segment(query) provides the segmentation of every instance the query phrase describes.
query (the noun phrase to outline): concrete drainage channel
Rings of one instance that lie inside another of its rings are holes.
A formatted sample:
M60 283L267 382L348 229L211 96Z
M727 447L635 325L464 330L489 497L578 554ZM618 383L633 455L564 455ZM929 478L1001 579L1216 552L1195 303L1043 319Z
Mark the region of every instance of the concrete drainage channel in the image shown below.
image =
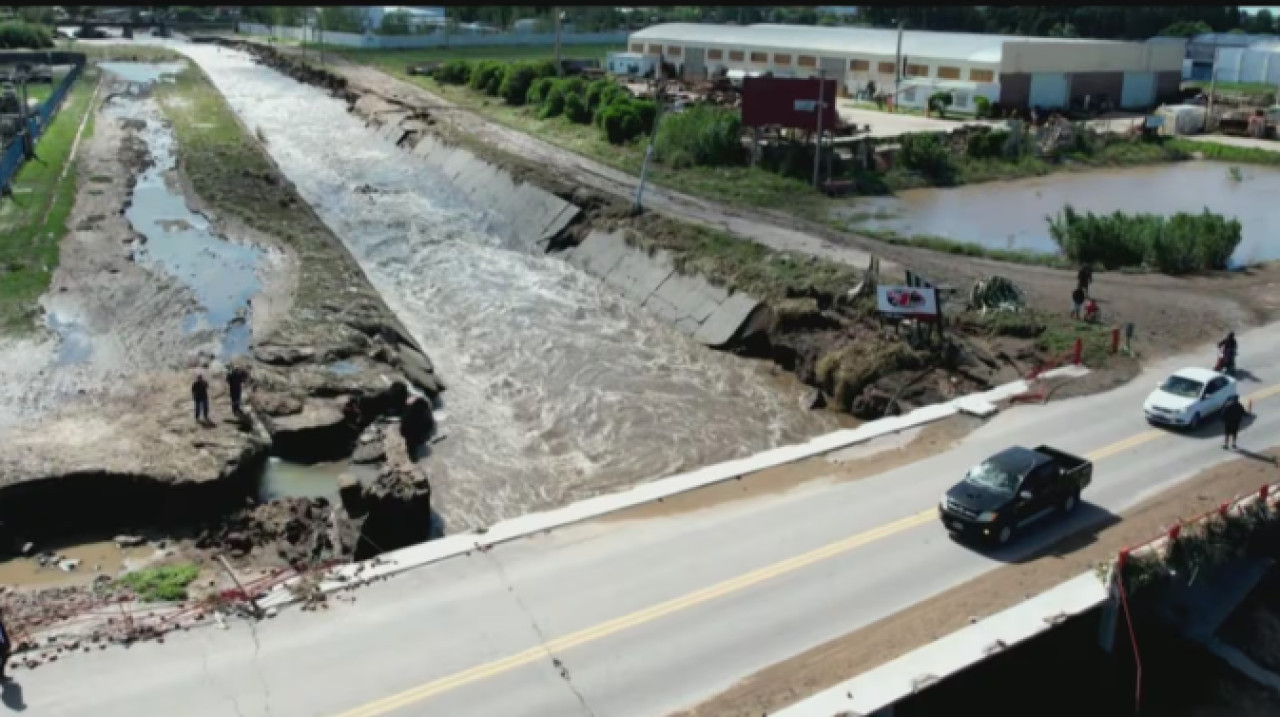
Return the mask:
M760 301L743 293L730 293L700 277L679 274L668 255L660 250L652 254L628 244L623 233L591 229L579 243L561 251L555 247L558 239L583 213L583 209L535 185L515 182L506 171L484 161L462 147L449 146L425 132L426 126L411 114L370 95L355 101L353 111L380 125L378 133L383 139L419 156L425 163L441 172L476 205L486 207L505 220L519 248L532 252L554 252L588 274L597 277L662 320L709 347L721 348L749 332L764 309Z

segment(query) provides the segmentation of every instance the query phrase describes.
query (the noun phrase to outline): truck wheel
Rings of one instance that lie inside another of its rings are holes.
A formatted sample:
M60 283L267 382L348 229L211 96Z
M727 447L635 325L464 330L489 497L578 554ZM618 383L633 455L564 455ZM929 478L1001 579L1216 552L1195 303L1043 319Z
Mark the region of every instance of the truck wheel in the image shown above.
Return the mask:
M1063 513L1068 514L1072 513L1078 505L1080 491L1076 490L1071 493L1065 498L1061 507Z
M1014 533L1014 528L1012 524L1004 524L999 529L996 535L996 543L1001 546L1008 544L1012 538Z
M1200 425L1201 421L1201 417L1198 411L1193 416L1190 421L1188 425L1188 429L1192 431L1196 430Z

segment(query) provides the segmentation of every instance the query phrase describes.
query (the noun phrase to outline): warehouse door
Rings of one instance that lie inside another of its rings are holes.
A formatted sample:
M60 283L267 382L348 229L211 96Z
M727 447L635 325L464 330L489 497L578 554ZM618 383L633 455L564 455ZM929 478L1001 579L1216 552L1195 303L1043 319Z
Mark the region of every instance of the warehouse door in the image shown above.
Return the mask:
M1151 107L1155 104L1156 86L1156 78L1154 73L1146 72L1126 72L1124 76L1121 100L1120 105L1122 109L1139 109Z
M1029 106L1037 107L1052 109L1067 107L1070 85L1068 76L1063 73L1035 73L1031 75Z
M705 57L705 48L697 47L685 47L684 77L689 78L700 78L706 76Z
M836 81L837 90L841 96L845 96L849 95L847 69L848 65L847 61L842 58L819 57L819 63L820 69L824 71L826 79L832 79Z

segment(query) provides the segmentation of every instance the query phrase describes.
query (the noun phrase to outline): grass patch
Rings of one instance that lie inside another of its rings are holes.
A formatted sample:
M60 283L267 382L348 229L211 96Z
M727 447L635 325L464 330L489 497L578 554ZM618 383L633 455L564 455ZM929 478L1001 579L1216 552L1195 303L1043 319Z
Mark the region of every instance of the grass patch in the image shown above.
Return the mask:
M904 236L890 229L868 229L836 224L836 228L852 232L894 245L916 247L953 255L982 258L1021 264L1045 266L1057 268L1068 268L1072 265L1061 255L1019 250L997 249L937 236L927 235Z
M117 581L135 592L142 600L150 602L179 601L188 599L187 588L198 576L199 568L192 562L173 565L157 566L126 574Z
M1280 142L1275 150L1233 145L1222 144L1210 141L1198 141L1174 138L1167 143L1188 154L1197 153L1205 159L1233 163L1264 165L1280 165Z
M1208 91L1212 83L1215 92L1261 96L1276 94L1277 88L1273 85L1263 83L1219 82L1213 83L1205 81L1193 81L1184 83L1183 88L1196 88Z
M67 221L74 205L78 181L78 169L74 163L60 183L59 178L71 157L72 146L81 122L90 108L90 100L98 80L97 72L89 69L72 87L62 107L37 145L37 153L41 161L28 161L22 166L12 184L14 196L0 200L0 332L11 334L26 333L33 329L39 312L37 301L46 290L59 260L60 242L67 231ZM92 116L86 126L86 133L92 130Z
M76 42L62 42L59 49L71 52L84 53L90 61L127 61L150 62L171 62L181 60L183 56L172 50L161 47L134 44L126 45L105 45Z
M554 60L554 47L544 45L510 46L494 46L436 47L392 50L326 47L326 52L334 52L354 62L375 66L385 71L403 73L407 65L416 65L455 59L520 61L525 60ZM602 65L609 52L625 51L625 45L602 44L598 45L562 45L561 56L566 59L599 59ZM316 45L309 43L304 46L309 50L318 49Z

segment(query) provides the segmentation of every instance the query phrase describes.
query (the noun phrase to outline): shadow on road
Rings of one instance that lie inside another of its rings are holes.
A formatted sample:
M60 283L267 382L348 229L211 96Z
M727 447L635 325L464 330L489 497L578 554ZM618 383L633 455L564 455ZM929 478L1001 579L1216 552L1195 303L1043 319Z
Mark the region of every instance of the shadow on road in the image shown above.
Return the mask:
M1094 504L1082 502L1070 516L1064 516L1059 512L1053 513L1019 530L1009 545L1003 547L985 546L952 538L957 542L994 560L1008 564L1021 564L1033 562L1044 557L1064 557L1095 544L1101 532L1120 522L1120 517Z
M1256 453L1247 449L1241 448L1235 448L1234 452L1245 458L1275 465L1277 465L1279 461L1274 457L1266 454Z
M1201 425L1194 430L1173 428L1174 427L1153 426L1159 430L1164 430L1172 435L1203 440L1208 439L1215 439L1220 441L1224 435L1224 427L1219 414L1202 421ZM1240 430L1242 435L1256 420L1256 416L1252 414L1246 414L1242 421Z
M21 685L9 677L3 684L0 700L7 708L13 711L21 712L26 710L27 706L24 699Z

